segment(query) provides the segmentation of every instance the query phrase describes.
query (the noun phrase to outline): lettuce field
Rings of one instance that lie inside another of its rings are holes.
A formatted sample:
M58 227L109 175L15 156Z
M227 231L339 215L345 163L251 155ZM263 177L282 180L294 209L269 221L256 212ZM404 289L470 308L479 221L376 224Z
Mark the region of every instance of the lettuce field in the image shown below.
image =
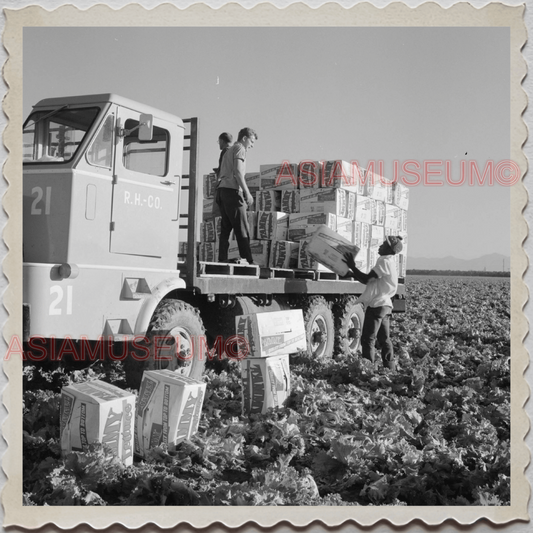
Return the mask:
M413 277L406 280L408 292L407 313L395 315L391 323L393 342L399 363L399 371L375 370L365 360L349 358L341 354L329 361L309 360L301 354L291 357L291 394L285 407L262 415L241 416L242 392L238 362L209 368L205 376L207 389L199 431L191 440L181 443L175 451L155 447L148 458L125 468L106 448L95 444L87 451L61 456L59 437L59 409L61 388L67 384L99 378L125 388L124 374L119 362L96 362L86 369L41 368L30 362L24 365L23 460L23 488L25 505L452 505L510 505L510 283L508 278Z

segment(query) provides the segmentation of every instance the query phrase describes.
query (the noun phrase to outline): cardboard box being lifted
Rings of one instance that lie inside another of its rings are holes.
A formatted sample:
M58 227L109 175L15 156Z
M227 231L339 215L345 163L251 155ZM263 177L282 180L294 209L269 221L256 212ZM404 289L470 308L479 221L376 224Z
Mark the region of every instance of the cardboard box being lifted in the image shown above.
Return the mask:
M243 340L239 345L239 352L242 358L248 358L267 357L292 353L307 349L305 330L302 309L278 311L236 316L236 336Z
M290 380L289 359L287 354L264 358L247 358L241 361L241 372L243 387L243 410L244 414L265 414L269 408L281 407L289 396L291 391Z
M337 233L333 231L326 226L321 226L312 236L307 249L308 253L320 263L331 269L334 272L341 276L345 276L349 270L344 258L344 253L349 252L356 256L359 251L358 247Z
M98 442L107 445L118 458L128 465L133 464L135 395L119 388L99 380L70 385L62 388L60 415L60 438L62 453L86 450L90 444Z
M308 247L311 240L312 236L304 238L299 241L298 260L298 268L308 270L315 270L319 271L332 272L332 270L328 268L324 265L320 263L313 257L308 253Z
M137 402L135 434L135 453L144 458L149 449L162 445L168 445L171 450L179 443L189 438L197 432L205 394L206 384L169 370L144 371Z

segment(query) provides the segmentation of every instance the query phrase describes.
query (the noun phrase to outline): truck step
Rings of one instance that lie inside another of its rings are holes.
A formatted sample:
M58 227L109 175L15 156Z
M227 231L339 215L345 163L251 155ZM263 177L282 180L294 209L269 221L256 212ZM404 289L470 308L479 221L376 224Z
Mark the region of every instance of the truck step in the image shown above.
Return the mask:
M256 277L258 278L260 274L260 267L257 265L246 265L226 263L204 262L199 262L199 270L198 274L201 276L233 276Z

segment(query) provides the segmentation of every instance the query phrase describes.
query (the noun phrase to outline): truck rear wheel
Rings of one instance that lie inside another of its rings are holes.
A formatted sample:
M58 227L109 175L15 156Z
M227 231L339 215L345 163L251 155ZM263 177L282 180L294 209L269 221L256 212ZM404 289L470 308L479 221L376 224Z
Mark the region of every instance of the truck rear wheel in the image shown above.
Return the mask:
M304 319L308 349L308 354L313 357L324 358L333 356L334 342L334 335L335 337L333 314L330 306L326 300L320 296L310 297L304 308Z
M143 361L133 361L129 360L125 366L127 385L133 388L138 388L142 379L142 371L147 370L167 369L195 379L201 379L205 368L206 347L205 329L197 309L182 301L169 299L161 302L154 312L147 334L149 356Z
M334 309L335 323L335 344L336 352L340 355L355 356L360 345L361 334L364 317L364 312L361 304L355 303L357 298L353 296L349 296L340 303L335 305Z

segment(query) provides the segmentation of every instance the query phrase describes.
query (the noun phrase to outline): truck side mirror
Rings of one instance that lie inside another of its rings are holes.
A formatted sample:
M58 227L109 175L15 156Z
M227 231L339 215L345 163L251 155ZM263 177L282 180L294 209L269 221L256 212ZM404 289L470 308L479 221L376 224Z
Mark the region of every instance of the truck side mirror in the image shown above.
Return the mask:
M153 115L149 114L141 114L139 122L139 141L151 141L153 137Z

